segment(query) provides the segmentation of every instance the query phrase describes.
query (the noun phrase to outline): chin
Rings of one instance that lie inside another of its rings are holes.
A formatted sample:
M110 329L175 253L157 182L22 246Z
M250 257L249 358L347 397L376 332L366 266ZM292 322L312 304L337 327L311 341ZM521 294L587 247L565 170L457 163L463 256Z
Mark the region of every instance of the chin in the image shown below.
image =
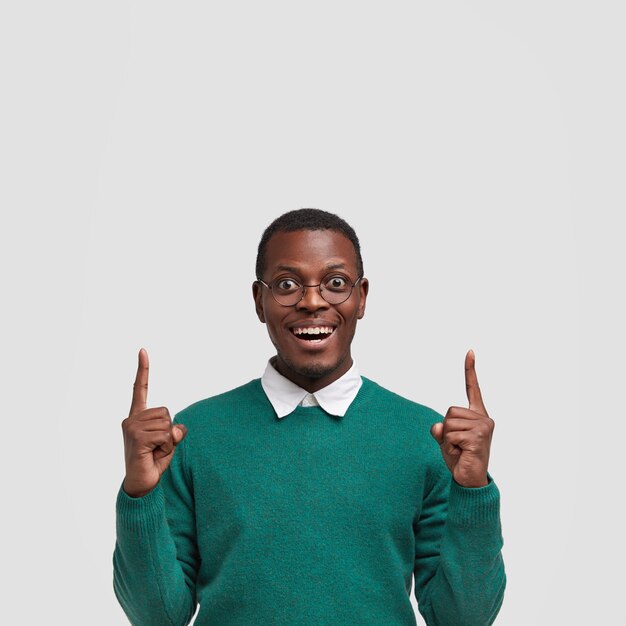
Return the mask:
M322 364L309 364L302 367L297 368L293 368L298 374L307 378L314 379L318 379L330 374L338 368L334 367L329 367Z
M345 358L331 364L318 361L313 361L305 363L295 363L289 359L283 357L282 360L290 369L300 376L310 379L319 379L330 375L338 369L342 365L345 360Z

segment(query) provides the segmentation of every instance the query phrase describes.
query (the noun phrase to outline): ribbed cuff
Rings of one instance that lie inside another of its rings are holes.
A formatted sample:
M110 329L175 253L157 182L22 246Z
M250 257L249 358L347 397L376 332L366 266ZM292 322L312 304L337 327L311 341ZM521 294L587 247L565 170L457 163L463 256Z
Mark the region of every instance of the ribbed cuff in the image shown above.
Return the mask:
M499 523L500 515L500 493L495 483L489 476L489 482L485 487L471 488L462 487L452 479L449 498L448 511L448 522L461 526L469 526L473 527L484 526L492 526Z
M121 486L116 501L117 524L127 530L138 533L148 530L154 529L161 525L165 520L165 501L163 491L159 482L155 488L143 497L135 498L128 496Z

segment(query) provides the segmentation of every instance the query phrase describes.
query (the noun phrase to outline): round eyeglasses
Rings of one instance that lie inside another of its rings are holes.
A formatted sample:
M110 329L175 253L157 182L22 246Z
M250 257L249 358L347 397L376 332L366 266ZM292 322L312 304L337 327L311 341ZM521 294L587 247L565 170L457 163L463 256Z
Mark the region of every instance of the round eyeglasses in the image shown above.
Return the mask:
M333 305L337 305L346 301L350 298L353 288L364 276L360 276L355 282L351 283L346 277L335 274L331 274L323 279L321 283L314 285L308 285L300 284L295 278L277 278L270 284L265 283L263 280L257 279L257 281L269 289L275 301L282 306L294 306L300 302L305 296L307 288L319 288L320 295L326 302Z

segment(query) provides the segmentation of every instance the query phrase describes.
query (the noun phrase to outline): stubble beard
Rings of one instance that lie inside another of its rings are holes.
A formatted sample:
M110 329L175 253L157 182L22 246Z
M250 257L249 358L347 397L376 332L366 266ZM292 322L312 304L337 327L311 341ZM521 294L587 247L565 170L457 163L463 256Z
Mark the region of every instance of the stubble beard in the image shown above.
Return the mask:
M300 376L313 380L316 380L331 374L339 368L345 361L348 355L343 355L337 362L332 365L326 365L319 362L315 362L299 365L279 355L280 360L284 363L287 368Z

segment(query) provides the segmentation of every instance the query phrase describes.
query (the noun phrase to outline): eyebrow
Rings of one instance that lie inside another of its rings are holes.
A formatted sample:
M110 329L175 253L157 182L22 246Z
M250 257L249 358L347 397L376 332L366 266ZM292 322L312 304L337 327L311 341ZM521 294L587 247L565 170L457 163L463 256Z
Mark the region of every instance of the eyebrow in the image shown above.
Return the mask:
M298 274L300 273L300 269L293 266L285 265L281 264L276 267L276 270L281 271L285 271L294 273ZM339 269L345 269L346 265L343 263L330 263L324 267L323 271L331 271Z

